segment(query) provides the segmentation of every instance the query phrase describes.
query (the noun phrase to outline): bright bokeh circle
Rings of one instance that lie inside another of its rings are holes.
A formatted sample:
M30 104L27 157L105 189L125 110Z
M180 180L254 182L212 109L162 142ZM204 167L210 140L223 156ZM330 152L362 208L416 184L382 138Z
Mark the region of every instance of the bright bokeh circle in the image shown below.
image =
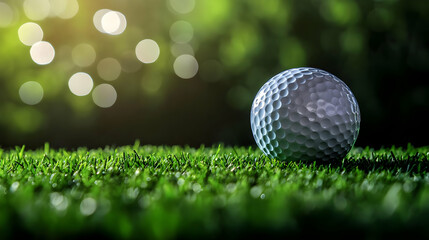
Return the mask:
M93 87L93 81L90 75L86 73L82 72L78 72L71 76L68 83L69 88L72 93L77 96L84 96L88 95L91 91Z
M19 95L22 101L26 104L31 105L35 105L39 103L43 98L44 93L43 88L38 82L33 81L29 81L23 84L22 84L19 90Z
M115 89L112 85L108 84L101 84L94 88L94 89L92 93L92 96L94 103L98 106L102 108L108 108L114 105L117 99L117 93Z
M137 44L135 51L137 57L141 62L146 63L146 64L155 62L158 58L160 54L160 50L158 45L154 40L150 39L144 39Z
M37 64L42 65L46 65L52 62L55 56L55 50L53 46L48 42L44 41L40 41L34 44L33 44L30 50L30 54L33 61Z

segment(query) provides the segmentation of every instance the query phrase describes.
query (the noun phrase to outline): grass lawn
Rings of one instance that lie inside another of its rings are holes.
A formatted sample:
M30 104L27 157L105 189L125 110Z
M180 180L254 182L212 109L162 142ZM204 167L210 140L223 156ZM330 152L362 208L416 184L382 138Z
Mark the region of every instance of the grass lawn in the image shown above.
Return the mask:
M429 147L388 148L376 150L369 148L354 148L345 159L332 162L287 162L268 159L256 147L202 147L198 148L141 146L137 143L133 146L92 149L81 148L71 151L60 149L51 149L47 143L44 148L33 151L21 147L11 150L0 150L0 239L20 237L57 238L93 237L116 238L156 238L161 239L202 237L219 238L275 237L312 236L332 238L379 238L418 235L429 236Z

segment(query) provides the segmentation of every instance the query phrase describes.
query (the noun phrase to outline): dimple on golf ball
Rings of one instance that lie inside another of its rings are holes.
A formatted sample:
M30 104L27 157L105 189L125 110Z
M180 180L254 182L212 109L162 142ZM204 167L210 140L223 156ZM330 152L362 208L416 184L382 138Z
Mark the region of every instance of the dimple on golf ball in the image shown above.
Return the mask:
M250 116L252 132L258 146L267 156L281 160L294 161L334 160L344 158L353 146L358 136L360 125L360 111L355 97L346 84L334 75L322 70L314 68L293 68L280 73L272 78L261 87L253 102Z

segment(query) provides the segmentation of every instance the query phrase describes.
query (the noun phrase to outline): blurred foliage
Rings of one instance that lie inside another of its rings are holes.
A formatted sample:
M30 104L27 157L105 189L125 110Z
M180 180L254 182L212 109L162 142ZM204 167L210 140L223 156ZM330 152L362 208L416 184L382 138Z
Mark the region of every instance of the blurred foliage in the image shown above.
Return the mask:
M194 145L222 142L229 144L253 144L249 121L249 110L254 96L263 83L279 72L293 67L308 66L324 69L336 75L350 87L356 96L362 112L362 126L357 145L403 145L409 142L419 145L426 145L426 117L429 107L429 85L427 79L429 68L427 43L429 39L429 5L423 0L410 1L400 0L272 0L268 1L250 0L195 0L194 10L184 14L172 10L172 0L79 1L79 12L71 20L49 17L37 22L44 31L44 40L52 43L56 51L55 59L51 64L44 66L37 65L31 60L28 47L19 42L17 31L22 24L30 21L23 12L22 1L3 1L11 6L14 16L11 26L0 26L0 145L7 146L24 143L30 146L37 146L46 141L62 146L97 146L107 144L128 144L137 139L153 144L187 144ZM80 71L90 73L96 85L106 82L97 76L97 63L105 57L113 57L121 62L123 71L118 79L110 83L116 88L118 99L113 107L106 109L99 108L92 101L91 95L78 98L69 91L67 83L71 75ZM93 16L96 11L105 8L120 11L127 17L127 28L123 34L114 36L101 33L93 26ZM174 52L189 51L189 45L199 64L198 74L193 79L181 79L173 72ZM155 40L162 51L156 63L146 64L139 63L134 52L137 42L147 38ZM28 81L38 81L44 88L44 99L35 106L24 105L18 94L19 86ZM188 46L174 46L170 36L170 26L179 19L189 22L193 28L193 37ZM97 54L95 63L88 67L77 67L72 60L72 49L83 42L92 45Z

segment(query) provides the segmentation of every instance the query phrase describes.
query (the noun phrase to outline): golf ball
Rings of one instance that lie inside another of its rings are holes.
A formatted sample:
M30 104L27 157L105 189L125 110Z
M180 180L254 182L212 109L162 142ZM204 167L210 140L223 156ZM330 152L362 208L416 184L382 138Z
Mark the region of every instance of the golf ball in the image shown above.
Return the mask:
M253 102L250 116L252 132L258 146L267 156L281 160L294 161L334 160L344 158L356 141L360 127L360 111L355 97L346 84L334 75L322 70L314 68L295 68L287 70L276 75L263 85L257 94Z

